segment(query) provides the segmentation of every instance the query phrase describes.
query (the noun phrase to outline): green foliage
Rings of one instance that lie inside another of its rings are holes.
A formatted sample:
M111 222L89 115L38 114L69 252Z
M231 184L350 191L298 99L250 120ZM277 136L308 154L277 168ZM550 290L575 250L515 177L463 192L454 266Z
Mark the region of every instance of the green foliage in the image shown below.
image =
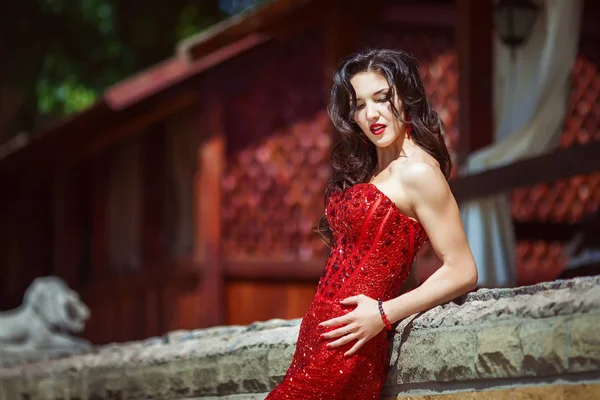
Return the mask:
M118 36L113 2L109 0L80 0L76 2L61 0L40 0L39 4L44 17L61 24L61 32L55 37L50 38L49 51L44 54L40 71L35 83L38 111L43 114L64 115L83 110L93 104L105 87L133 72L134 65L132 51L128 49Z
M11 63L0 63L0 94L7 88L21 96L14 96L17 113L8 125L0 125L0 130L20 131L33 129L39 120L69 115L87 108L97 101L107 87L136 72L172 56L177 42L208 27L224 18L226 14L219 9L217 0L190 1L186 0L9 0L0 2L0 51L3 59L10 59Z
M197 3L189 3L183 8L179 14L177 23L175 27L175 35L178 41L197 33L216 23L214 16L206 15L201 6Z

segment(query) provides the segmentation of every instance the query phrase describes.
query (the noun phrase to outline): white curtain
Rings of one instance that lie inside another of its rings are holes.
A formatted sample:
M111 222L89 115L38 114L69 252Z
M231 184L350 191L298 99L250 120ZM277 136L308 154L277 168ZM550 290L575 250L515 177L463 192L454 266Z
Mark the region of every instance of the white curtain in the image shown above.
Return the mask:
M475 152L469 156L462 172L466 176L549 151L556 147L566 113L569 93L571 72L577 52L581 18L582 0L541 0L539 14L529 39L522 47L518 48L513 59L508 48L496 37L495 50L494 89L495 143ZM461 204L461 214L467 237L478 267L480 287L510 287L516 284L516 267L515 240L507 195L499 195L469 201Z

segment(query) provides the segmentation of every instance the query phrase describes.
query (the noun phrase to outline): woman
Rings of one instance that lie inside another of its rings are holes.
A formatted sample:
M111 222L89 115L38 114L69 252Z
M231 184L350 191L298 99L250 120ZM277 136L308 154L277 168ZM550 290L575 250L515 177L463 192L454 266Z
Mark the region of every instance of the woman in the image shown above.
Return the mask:
M416 60L405 52L390 50L373 50L355 54L344 60L335 73L328 110L333 123L343 138L332 150L333 176L327 187L325 214L319 222L318 232L332 248L314 299L303 319L293 360L283 380L266 399L379 399L389 363L387 332L396 321L450 300L475 288L477 280L477 269L465 237L457 205L446 182L452 165L444 142L442 122L427 100L419 74ZM400 287L407 276L418 251L427 238L444 265L418 288L398 296Z

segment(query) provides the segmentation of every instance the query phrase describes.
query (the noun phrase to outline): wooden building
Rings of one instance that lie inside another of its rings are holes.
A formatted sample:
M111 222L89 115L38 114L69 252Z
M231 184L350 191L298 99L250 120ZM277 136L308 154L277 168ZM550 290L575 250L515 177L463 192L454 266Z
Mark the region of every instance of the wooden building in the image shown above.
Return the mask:
M300 318L312 297L329 249L310 231L323 211L323 187L329 175L328 153L336 138L324 110L332 73L341 56L362 47L397 47L413 53L422 63L421 71L429 96L447 126L447 140L455 161L491 141L492 2L476 0L406 2L395 0L370 2L331 0L276 0L259 9L243 13L181 43L173 57L107 89L101 100L88 110L30 137L20 137L0 149L0 222L0 310L18 306L26 287L36 275L59 275L81 294L93 313L84 335L95 343L140 339L176 329L190 329L220 324L243 324L276 317ZM560 273L560 241L541 241L540 232L548 230L548 221L575 223L600 205L600 177L597 164L550 173L535 166L522 186L578 175L560 182L514 191L512 205L518 231L530 234L519 244L523 283L554 278ZM599 34L593 23L584 24L581 48L574 74L573 99L561 146L565 147L598 139L600 76ZM550 192L580 200L579 212L553 213L554 208L564 207L564 200L549 204L542 218L535 217ZM462 179L453 186L465 198L471 196L471 181ZM436 265L435 257L426 248L418 261L426 268ZM501 189L511 191L520 185L507 182ZM582 116L582 104L592 111ZM551 263L553 271L539 271ZM492 175L474 178L492 181ZM589 0L585 7L597 9ZM581 135L583 125L589 134Z

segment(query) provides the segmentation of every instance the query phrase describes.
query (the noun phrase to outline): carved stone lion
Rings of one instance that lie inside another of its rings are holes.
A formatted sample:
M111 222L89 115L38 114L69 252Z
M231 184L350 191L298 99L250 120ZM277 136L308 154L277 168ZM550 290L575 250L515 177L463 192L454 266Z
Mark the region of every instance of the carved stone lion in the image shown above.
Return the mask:
M92 349L88 341L70 335L69 333L79 333L84 329L86 321L89 317L89 309L80 299L78 294L72 290L59 278L53 276L36 278L26 291L22 305L15 309L0 313L0 353L21 358L29 358L37 356L80 353Z

